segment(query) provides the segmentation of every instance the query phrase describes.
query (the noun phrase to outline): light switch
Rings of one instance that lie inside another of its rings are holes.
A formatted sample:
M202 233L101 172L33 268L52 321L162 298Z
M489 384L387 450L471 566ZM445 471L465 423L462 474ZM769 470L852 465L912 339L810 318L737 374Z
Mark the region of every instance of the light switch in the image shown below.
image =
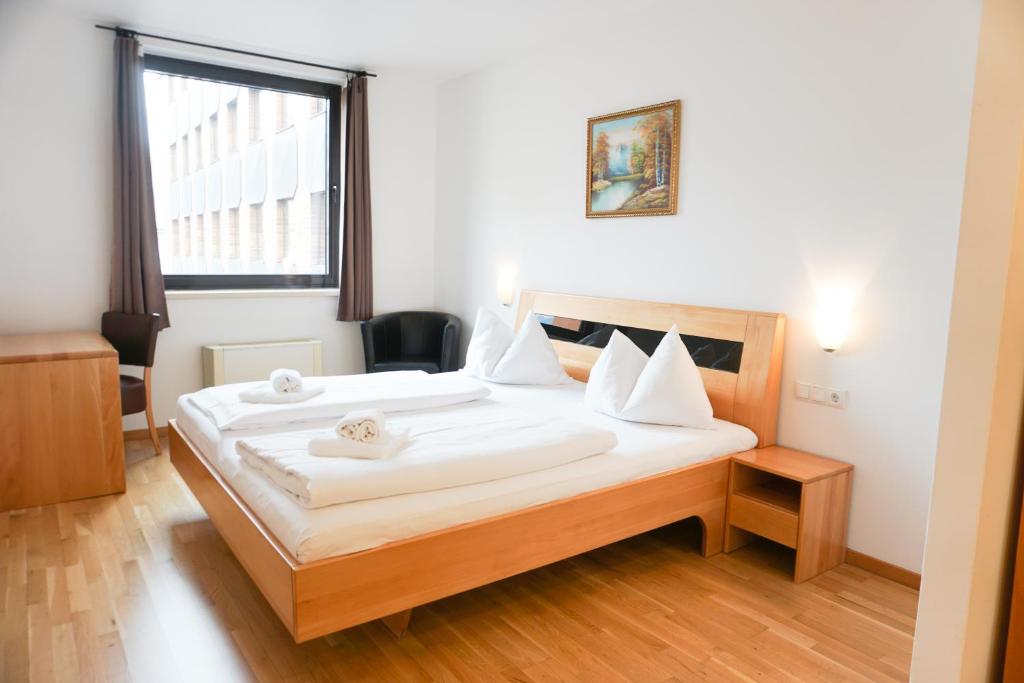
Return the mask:
M795 384L795 394L798 399L808 400L810 396L810 385L806 383L797 381Z
M810 399L812 402L823 403L827 401L827 392L826 388L818 385L812 385L810 388Z

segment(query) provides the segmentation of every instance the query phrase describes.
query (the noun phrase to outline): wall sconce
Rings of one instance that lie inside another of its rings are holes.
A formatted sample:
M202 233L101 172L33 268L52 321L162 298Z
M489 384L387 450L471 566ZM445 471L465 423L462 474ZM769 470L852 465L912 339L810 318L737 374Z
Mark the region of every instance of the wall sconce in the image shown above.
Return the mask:
M497 295L500 302L503 306L510 307L514 301L516 289L515 288L516 272L514 268L506 266L500 269L497 284Z
M853 305L853 300L850 294L842 290L830 290L819 293L816 326L818 341L824 351L832 353L839 349L845 340L848 334Z

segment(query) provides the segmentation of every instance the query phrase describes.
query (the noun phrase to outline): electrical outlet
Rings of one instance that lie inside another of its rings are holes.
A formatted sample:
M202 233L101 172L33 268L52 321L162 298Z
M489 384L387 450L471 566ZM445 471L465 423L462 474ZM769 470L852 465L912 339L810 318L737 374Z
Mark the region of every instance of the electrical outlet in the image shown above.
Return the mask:
M847 392L844 390L832 389L828 389L827 394L827 404L833 407L842 409L846 407L846 396Z

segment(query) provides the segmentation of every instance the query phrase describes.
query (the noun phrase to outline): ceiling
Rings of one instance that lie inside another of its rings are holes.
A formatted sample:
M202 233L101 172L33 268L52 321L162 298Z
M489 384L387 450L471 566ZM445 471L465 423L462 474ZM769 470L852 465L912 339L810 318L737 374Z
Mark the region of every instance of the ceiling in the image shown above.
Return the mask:
M580 37L603 31L615 31L615 17L624 11L622 2L609 0L420 0L83 0L49 0L73 8L87 20L122 24L144 31L330 63L374 70L398 69L419 72L425 77L441 81L558 44L571 46ZM662 0L633 0L626 11L636 13Z

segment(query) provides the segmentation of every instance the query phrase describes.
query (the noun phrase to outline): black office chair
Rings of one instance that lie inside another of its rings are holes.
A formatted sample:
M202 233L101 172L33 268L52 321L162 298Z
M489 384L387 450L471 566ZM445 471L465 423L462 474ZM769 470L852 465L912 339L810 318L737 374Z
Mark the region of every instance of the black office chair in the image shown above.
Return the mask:
M152 407L151 388L151 370L154 362L156 341L159 330L159 314L132 314L109 311L103 314L101 320L101 333L118 352L120 365L144 366L144 375L142 379L129 375L120 375L121 410L122 416L145 411L150 435L155 451L159 455L162 449L155 425Z
M431 373L452 371L458 369L459 344L461 332L461 321L456 316L445 313L411 311L386 314L361 322L366 373L402 370L424 370Z

